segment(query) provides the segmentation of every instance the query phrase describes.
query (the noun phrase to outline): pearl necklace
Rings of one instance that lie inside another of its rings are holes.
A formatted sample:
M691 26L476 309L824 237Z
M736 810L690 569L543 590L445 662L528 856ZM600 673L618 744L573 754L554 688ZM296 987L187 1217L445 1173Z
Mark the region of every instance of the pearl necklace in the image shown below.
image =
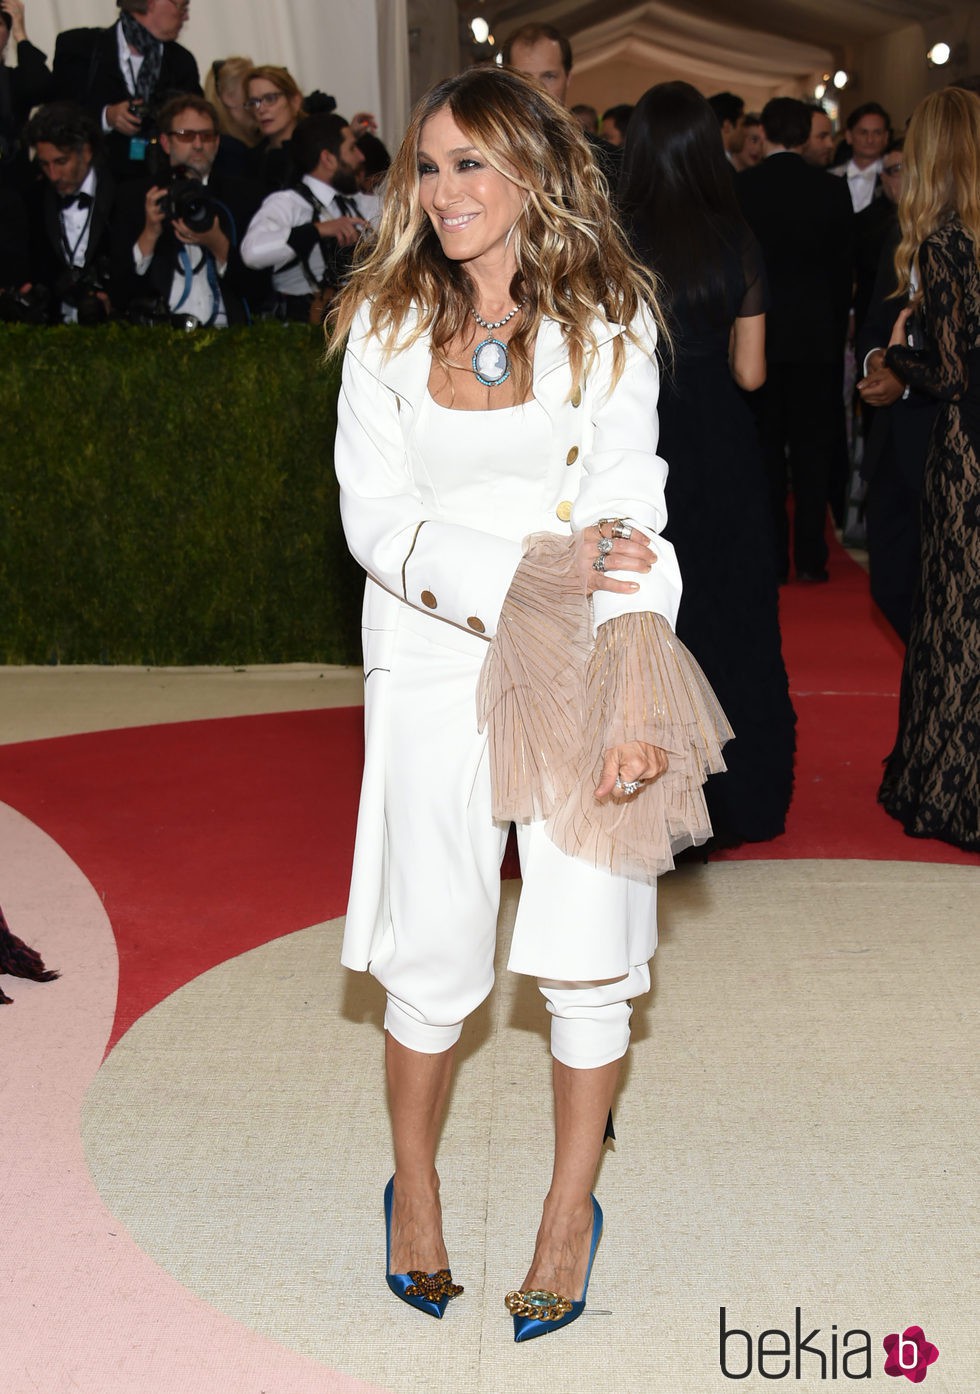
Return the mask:
M518 304L506 315L501 319L495 322L488 322L480 316L476 309L471 307L471 312L478 325L487 330L494 330L504 326L522 309L526 301L523 301Z
M478 382L489 388L499 386L509 378L511 369L508 349L506 343L489 335L477 345L472 356L472 370ZM526 301L521 301L503 318L495 322L488 322L480 316L476 309L471 307L471 312L478 325L488 331L493 331L507 324L523 307Z

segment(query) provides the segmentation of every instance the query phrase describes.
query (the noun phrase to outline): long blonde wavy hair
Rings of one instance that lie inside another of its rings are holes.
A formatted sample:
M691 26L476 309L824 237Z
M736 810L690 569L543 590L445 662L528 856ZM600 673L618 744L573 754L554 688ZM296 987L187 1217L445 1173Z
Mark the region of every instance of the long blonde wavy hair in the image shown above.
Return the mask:
M328 324L329 355L341 352L356 312L365 299L370 305L370 329L390 355L429 333L435 356L445 361L446 348L469 324L474 288L464 265L446 257L420 201L418 155L421 132L427 119L445 107L490 165L525 192L524 208L511 234L518 268L509 290L515 302L526 301L525 313L509 344L518 398L528 393L532 375L532 346L543 317L560 324L569 354L573 391L588 370L598 346L593 321L597 315L609 323L630 326L644 304L652 309L662 346L669 343L658 306L656 278L632 256L611 208L608 189L577 121L545 92L512 70L477 66L434 87L417 105L384 185L382 215L376 238L359 248L351 278L336 302ZM613 383L619 378L626 354L621 335L614 340ZM406 321L413 306L419 315L410 328Z
M972 238L980 266L980 98L971 92L951 87L927 95L914 110L905 136L903 186L899 206L901 240L894 256L899 296L909 291L913 267L920 286L920 250L926 239L955 216Z

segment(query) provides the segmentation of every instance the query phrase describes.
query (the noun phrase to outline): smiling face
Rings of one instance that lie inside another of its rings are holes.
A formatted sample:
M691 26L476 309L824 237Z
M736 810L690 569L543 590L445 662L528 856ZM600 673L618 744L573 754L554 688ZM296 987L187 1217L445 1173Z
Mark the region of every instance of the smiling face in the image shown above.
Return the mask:
M430 220L446 256L474 267L513 275L517 268L516 256L508 238L523 209L526 196L517 184L493 168L458 125L447 107L430 116L421 129L418 155L420 204Z

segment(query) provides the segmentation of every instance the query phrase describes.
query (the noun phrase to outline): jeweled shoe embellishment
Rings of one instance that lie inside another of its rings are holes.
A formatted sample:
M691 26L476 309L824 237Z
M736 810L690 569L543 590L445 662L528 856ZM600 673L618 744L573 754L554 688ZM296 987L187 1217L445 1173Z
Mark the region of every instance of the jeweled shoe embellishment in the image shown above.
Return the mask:
M412 1285L405 1289L405 1296L421 1297L434 1302L439 1302L444 1299L448 1300L462 1294L464 1290L463 1286L453 1283L450 1269L444 1269L431 1273L426 1273L419 1270L408 1270L408 1277L412 1279Z
M556 1321L573 1309L571 1300L559 1295L541 1290L519 1290L507 1293L504 1298L505 1304L512 1315L530 1317L542 1321Z

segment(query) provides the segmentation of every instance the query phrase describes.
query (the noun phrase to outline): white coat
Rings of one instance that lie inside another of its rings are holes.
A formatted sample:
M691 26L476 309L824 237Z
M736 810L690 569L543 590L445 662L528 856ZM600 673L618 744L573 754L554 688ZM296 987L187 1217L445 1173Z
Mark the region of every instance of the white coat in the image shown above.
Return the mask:
M366 752L351 892L342 960L350 968L366 970L382 930L385 843L384 820L386 675L401 608L407 605L441 623L457 627L462 641L493 638L504 598L522 555L521 538L534 531L568 534L610 517L630 518L650 535L657 561L647 575L628 574L641 588L629 596L601 590L594 594L595 624L631 610L654 611L674 625L682 589L672 545L659 536L666 522L664 491L666 464L657 454L658 369L653 353L656 331L647 316L635 326L645 350L627 340L624 372L610 395L613 340L623 332L621 326L595 325L600 352L581 388L573 393L567 353L559 325L545 319L535 344L532 393L551 421L551 452L542 462L539 516L517 520L495 514L492 494L479 500L485 527L478 530L438 516L410 467L411 434L432 366L428 336L385 360L380 344L367 331L367 307L362 307L352 327L344 362L335 451L343 523L351 552L368 574L363 611Z

